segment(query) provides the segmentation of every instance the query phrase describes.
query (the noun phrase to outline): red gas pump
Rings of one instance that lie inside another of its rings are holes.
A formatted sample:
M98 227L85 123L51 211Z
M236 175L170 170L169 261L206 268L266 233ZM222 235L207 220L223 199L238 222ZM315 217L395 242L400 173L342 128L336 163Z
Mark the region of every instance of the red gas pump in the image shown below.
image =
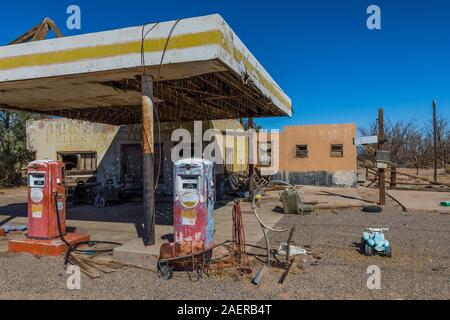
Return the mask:
M67 244L71 245L82 242L89 241L90 235L66 232L66 195L64 163L60 161L45 160L31 162L28 167L28 233L26 239L10 240L8 246L10 252L21 252L30 253L34 255L47 255L54 256L62 254L67 250Z
M33 239L46 240L51 240L60 237L60 229L63 236L66 236L66 189L64 183L64 163L57 161L36 161L31 163L28 168L28 219L29 223L28 230L28 237Z

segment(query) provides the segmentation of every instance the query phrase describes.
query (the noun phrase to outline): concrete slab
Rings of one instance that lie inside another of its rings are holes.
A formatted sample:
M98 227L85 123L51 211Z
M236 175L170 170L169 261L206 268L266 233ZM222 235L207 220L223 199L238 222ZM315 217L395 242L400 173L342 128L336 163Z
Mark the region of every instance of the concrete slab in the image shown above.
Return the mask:
M363 207L364 206L374 204L374 202L368 200L367 197L362 196L359 188L354 188L311 186L303 186L297 189L301 192L306 203L314 203L315 210L321 210L343 208ZM269 191L263 201L272 201L274 206L275 205L281 206L281 202L279 202L279 193L282 191Z
M444 201L450 201L450 192L432 192L418 191L390 190L386 192L393 197L409 210L418 210L422 211L435 212L450 213L450 207L443 207L439 204Z
M120 247L114 249L113 254L114 260L128 265L136 266L146 268L151 270L157 273L157 264L159 257L160 249L162 242L158 242L152 246L146 247L141 239L135 239L126 243Z
M127 264L147 268L156 271L160 247L168 235L173 235L173 226L156 226L157 238L157 243L155 246L145 247L141 239L134 239L115 249L113 254L116 261ZM220 208L215 211L215 222L216 228L215 243L218 244L231 240L232 236L232 203ZM247 243L256 244L262 240L263 234L259 223L254 215L249 213L243 213L243 220L246 238ZM283 215L269 210L272 208L263 208L261 216L264 222L273 228L280 221ZM243 212L250 212L250 203L242 203Z
M42 240L30 239L25 236L21 239L13 239L8 242L8 251L11 253L26 253L31 254L35 256L59 256L64 254L68 251L68 246L60 239L46 240ZM72 246L77 244L84 243L90 240L89 234L72 233L68 233L64 238Z
M325 209L338 206L350 206L348 207L365 206L371 203L362 198L359 193L357 188L343 188L321 187L305 186L300 189L304 194L305 202L318 202L317 209Z
M87 206L74 208L70 208L68 213L69 219L67 223L69 227L81 233L89 233L92 240L104 240L118 242L124 244L121 248L117 248L113 254L115 259L121 262L148 268L157 266L154 260L155 255L159 255L160 244L168 240L172 240L174 228L169 220L159 219L164 225L156 224L156 238L158 243L155 247L145 248L142 241L139 237L141 227L139 218L142 208L138 205L131 204L123 206L111 207L103 211ZM27 224L26 189L19 192L10 192L16 196L9 199L0 198L0 224L19 225ZM216 228L215 242L218 244L230 240L232 236L232 215L233 201L215 210ZM259 224L252 212L250 202L242 204L243 219L247 242L253 244L260 242L263 238L263 234ZM274 210L280 203L274 200L269 202L262 202L260 214L265 223L272 227L276 226L284 215ZM0 252L8 252L7 243L14 235L9 235L5 237L0 237Z

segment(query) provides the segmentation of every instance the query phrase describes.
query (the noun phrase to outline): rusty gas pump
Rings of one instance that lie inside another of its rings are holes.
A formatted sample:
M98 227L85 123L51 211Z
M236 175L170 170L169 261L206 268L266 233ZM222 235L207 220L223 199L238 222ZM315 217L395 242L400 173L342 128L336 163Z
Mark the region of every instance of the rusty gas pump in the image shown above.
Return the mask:
M15 239L9 241L8 246L10 252L25 253L29 253L39 256L56 256L62 254L67 251L68 247L77 243L88 241L90 237L86 234L72 233L67 233L66 228L66 198L65 175L65 166L62 161L46 160L32 161L28 167L28 233L24 239Z

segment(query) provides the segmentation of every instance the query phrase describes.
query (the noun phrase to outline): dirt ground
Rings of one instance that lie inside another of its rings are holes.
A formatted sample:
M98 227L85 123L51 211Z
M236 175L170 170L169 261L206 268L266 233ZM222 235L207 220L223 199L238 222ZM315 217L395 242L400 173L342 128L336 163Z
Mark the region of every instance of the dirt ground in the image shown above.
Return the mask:
M294 238L295 244L309 249L309 256L298 256L284 284L277 284L283 270L274 268L267 271L260 286L251 285L250 276L242 276L232 268L217 272L192 283L186 272L176 273L171 281L163 281L153 272L129 267L93 280L82 275L81 290L67 290L67 281L69 274L63 269L63 258L37 258L30 255L13 255L6 253L0 254L0 299L203 299L207 300L228 299L450 299L450 215L440 213L404 212L390 201L381 214L364 213L357 208L344 210L322 211L306 216L284 215L277 227L297 226ZM358 246L363 228L368 227L385 227L391 230L385 233L393 248L393 259L378 256L366 257L358 253ZM369 275L366 270L374 264L381 269L381 290L369 290L366 285ZM18 197L18 192L0 191L0 208ZM281 242L286 242L288 234L270 234L274 249ZM252 257L254 273L262 263ZM375 197L369 190L364 198ZM243 214L251 214L246 209Z
M423 179L426 179L430 181L434 181L434 169L420 169L417 177L417 170L413 168L397 168L397 181L402 188L408 188L410 189L420 187L426 187L424 186L401 185L402 182L412 184L410 183L424 184L428 183ZM445 184L450 185L450 174L443 169L438 169L438 182ZM366 169L359 169L358 172L359 177L363 178L366 174ZM389 183L390 179L389 170L388 169L387 180ZM374 178L374 174L370 174L370 179ZM407 175L409 176L402 175L402 173Z

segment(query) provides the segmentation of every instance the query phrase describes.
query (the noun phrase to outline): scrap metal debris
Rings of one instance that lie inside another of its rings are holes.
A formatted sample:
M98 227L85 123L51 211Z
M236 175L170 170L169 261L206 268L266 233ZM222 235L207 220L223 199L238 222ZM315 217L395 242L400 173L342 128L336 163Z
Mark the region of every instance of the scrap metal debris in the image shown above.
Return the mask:
M289 251L290 256L293 257L300 255L307 255L307 250L296 246L291 245L288 251L287 244L285 243L281 243L278 250L278 254L280 255L284 255L285 256Z
M247 244L246 244L244 228L242 216L242 211L241 206L239 201L236 201L233 210L232 214L233 218L233 242L235 247L237 263L238 263L238 269L242 272L248 274L252 272L252 271L247 253Z

